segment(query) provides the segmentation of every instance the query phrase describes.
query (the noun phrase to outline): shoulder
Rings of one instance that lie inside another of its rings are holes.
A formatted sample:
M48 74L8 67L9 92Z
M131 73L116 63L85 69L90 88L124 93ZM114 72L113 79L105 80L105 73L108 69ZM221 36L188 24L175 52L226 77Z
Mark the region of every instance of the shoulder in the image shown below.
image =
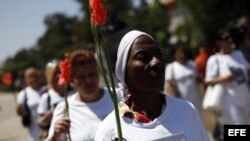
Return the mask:
M167 102L168 103L169 103L168 105L174 109L179 109L188 111L192 111L196 110L194 105L190 102L186 100L181 99L170 96L166 96Z
M64 99L63 101L59 102L55 108L54 112L60 111L58 112L63 111L64 111L65 105Z
M224 55L216 54L213 55L208 58L207 65L210 66L214 66L218 64L219 63L220 64L224 62L226 58Z
M50 93L45 92L47 93L43 93L41 96L41 100L48 99L50 95L48 94Z
M211 55L208 59L208 63L215 62L216 61L216 57L219 57L215 54L213 55Z
M55 108L53 112L53 118L60 117L64 114L65 105L64 101L61 101Z
M40 98L39 103L39 107L41 107L45 105L47 105L47 103L49 99L49 94L47 93L43 93Z
M67 99L69 103L73 103L77 100L75 100L77 93L78 92L71 94L67 96ZM64 103L62 102L64 101L60 102L60 103Z
M175 62L171 62L171 63L166 64L165 71L165 73L170 73L173 69L174 66L175 68L176 64Z
M102 140L106 138L106 139L109 138L111 139L111 135L112 136L115 134L116 130L115 131L116 125L114 121L115 121L115 115L114 111L110 113L101 123L98 127L95 137L95 140Z
M23 90L19 91L18 96L24 96L26 92L25 93L25 89L21 89Z
M22 89L17 95L17 103L20 104L24 103L25 99L25 95L26 93L25 89Z
M103 129L110 130L114 129L116 126L115 121L114 123L115 119L115 114L114 110L106 116L102 122L99 127Z

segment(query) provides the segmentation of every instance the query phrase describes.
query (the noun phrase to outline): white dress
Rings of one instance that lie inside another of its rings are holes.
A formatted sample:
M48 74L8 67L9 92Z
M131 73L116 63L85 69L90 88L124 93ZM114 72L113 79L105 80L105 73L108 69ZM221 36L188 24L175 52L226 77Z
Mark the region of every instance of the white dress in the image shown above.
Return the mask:
M247 124L248 120L248 114L249 112L248 107L250 99L249 94L249 89L247 85L248 76L247 75L247 70L249 66L246 65L240 56L237 52L232 52L232 54L227 55L217 54L210 56L207 63L206 73L206 77L205 79L206 81L210 81L214 78L218 76L225 76L232 75L234 76L234 80L230 82L224 83L221 85L225 88L225 92L223 106L222 114L226 124Z
M197 80L196 81L197 75L198 75L193 62L191 61L187 61L185 65L182 64L176 61L174 61L174 62L166 66L165 73L165 80L167 81L171 80L175 80L178 88L181 94L181 98L185 100L187 100L194 104L198 110L199 111L201 111L201 96L199 92Z
M40 97L40 93L36 90L30 87L26 87L25 89L20 91L17 97L17 103L21 105L23 105L25 100L25 92L27 96L27 103L30 110L31 111L32 121L31 125L28 127L29 135L29 140L32 141L38 141L39 137L39 128L37 122L38 115L37 110Z
M114 109L113 106L112 101L107 90L105 90L103 95L102 98L95 102L87 103L76 101L76 97L77 93L76 93L68 98L69 106L69 114L71 122L70 127L70 133L72 141L90 141L94 140L94 138L97 128L104 118ZM51 125L49 130L49 134L47 140L52 137L54 130L54 125L56 121L64 115L64 101L63 101L57 105L55 110L54 111L52 120ZM66 141L66 136L64 135L62 136L61 137L61 141Z
M169 96L166 96L166 100L167 106L163 112L160 116L149 123L141 123L133 120L129 118L120 116L122 131L123 138L128 141L209 141L209 138L203 124L199 114L195 107L189 102ZM101 124L98 129L95 137L95 141L109 141L113 140L118 137L114 110Z

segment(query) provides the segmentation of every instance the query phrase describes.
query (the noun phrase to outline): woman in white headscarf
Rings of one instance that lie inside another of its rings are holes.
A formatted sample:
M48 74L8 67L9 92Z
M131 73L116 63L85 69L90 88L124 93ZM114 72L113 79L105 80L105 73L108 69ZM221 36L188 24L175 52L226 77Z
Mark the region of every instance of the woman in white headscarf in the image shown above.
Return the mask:
M160 49L156 44L155 40L151 36L144 32L133 30L124 35L119 44L115 72L116 76L123 85L122 91L123 99L119 104L120 119L121 123L123 139L126 140L167 140L190 141L209 141L209 139L203 125L198 112L194 106L189 102L174 98L163 94L164 76L165 65L161 57ZM114 112L112 112L101 124L98 129L95 138L96 141L111 140L117 140L118 137L117 132Z

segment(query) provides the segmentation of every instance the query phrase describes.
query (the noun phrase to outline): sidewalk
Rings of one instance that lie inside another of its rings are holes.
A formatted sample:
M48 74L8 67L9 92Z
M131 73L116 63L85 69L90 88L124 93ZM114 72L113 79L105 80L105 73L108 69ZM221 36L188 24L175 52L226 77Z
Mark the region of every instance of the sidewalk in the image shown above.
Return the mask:
M212 112L208 111L204 111L203 109L202 113L202 117L204 124L205 127L207 131L211 141L213 141L212 138L211 132L214 126L215 120Z
M1 124L0 133L0 141L28 141L28 137L26 129L22 127L20 120L20 119L15 112L15 102L14 97L12 93L0 92L0 126Z

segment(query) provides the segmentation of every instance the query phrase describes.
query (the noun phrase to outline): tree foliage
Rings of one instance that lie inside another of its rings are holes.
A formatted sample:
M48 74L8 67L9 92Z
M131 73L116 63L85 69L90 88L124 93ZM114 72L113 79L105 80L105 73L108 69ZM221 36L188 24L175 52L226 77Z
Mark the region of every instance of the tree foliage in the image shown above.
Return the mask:
M196 28L198 28L202 31L204 38L206 38L211 41L215 39L214 38L217 32L220 28L224 28L226 26L231 22L235 22L236 20L242 16L250 16L250 9L249 11L250 1L248 0L242 0L238 1L234 0L207 0L203 1L199 0L182 0L182 1L190 12L192 17L193 22L195 22L197 26Z

